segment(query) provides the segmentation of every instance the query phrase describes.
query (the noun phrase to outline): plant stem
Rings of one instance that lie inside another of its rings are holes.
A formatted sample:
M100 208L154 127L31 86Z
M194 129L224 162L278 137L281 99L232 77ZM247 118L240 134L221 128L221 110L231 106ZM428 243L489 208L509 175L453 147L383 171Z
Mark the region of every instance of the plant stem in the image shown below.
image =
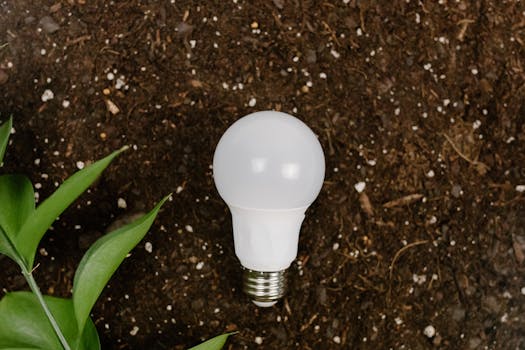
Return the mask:
M49 309L33 276L31 271L30 273L24 266L23 270L23 274L27 281L31 289L36 296L44 311L55 332L59 339L64 349L65 350L71 350L71 349L60 329L58 324L55 319L53 315Z

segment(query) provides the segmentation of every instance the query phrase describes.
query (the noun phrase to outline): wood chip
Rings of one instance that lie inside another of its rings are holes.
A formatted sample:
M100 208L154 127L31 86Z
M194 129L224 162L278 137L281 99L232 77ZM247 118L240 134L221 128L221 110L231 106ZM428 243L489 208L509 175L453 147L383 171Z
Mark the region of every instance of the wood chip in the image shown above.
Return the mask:
M369 199L369 198L365 192L361 192L359 198L360 204L362 209L367 215L372 216L373 216L374 212L373 207Z
M420 200L423 196L422 194L411 194L406 196L390 201L383 204L383 207L387 208L391 208L401 206L408 205L415 202Z
M519 236L513 235L513 247L514 253L516 260L520 266L525 260L525 240L523 237Z
M120 111L120 110L115 103L108 99L106 99L105 102L106 102L106 106L109 112L113 114L114 115L118 114Z

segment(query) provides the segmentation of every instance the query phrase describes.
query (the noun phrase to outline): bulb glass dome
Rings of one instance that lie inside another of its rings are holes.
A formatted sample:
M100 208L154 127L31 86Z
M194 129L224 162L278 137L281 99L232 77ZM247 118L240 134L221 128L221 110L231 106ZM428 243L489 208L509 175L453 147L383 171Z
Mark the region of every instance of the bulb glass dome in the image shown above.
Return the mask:
M213 164L214 179L219 193L228 205L246 209L283 210L306 207L314 201L320 190L324 179L325 163L323 152L318 139L308 126L298 119L285 113L270 111L264 111L251 114L240 119L227 130L220 140L215 152Z

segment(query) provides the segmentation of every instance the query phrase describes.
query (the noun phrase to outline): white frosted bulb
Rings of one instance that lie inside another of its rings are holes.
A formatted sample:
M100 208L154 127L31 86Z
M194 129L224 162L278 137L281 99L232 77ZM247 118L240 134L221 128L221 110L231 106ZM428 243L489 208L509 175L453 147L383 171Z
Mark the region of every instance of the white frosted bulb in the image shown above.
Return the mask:
M213 173L216 186L220 195L231 209L235 249L236 254L244 268L243 289L258 306L271 306L284 294L286 282L284 273L296 257L300 229L306 210L318 195L323 183L325 171L325 159L320 143L315 135L308 126L298 119L285 113L270 111L262 111L245 116L229 127L220 140L215 151L213 162Z

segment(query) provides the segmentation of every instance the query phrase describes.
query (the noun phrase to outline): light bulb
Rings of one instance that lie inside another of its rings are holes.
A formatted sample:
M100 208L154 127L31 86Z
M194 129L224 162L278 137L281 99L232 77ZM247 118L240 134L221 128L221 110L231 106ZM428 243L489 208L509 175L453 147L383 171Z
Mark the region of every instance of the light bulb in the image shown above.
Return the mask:
M215 151L213 162L213 174L215 183L220 195L229 207L232 217L235 252L244 268L243 290L253 300L256 305L265 307L274 305L284 294L286 287L286 271L297 255L299 232L306 211L318 195L323 183L325 171L325 161L322 148L316 136L308 126L298 119L285 113L270 111L263 111L250 114L238 120L228 128L220 140Z

